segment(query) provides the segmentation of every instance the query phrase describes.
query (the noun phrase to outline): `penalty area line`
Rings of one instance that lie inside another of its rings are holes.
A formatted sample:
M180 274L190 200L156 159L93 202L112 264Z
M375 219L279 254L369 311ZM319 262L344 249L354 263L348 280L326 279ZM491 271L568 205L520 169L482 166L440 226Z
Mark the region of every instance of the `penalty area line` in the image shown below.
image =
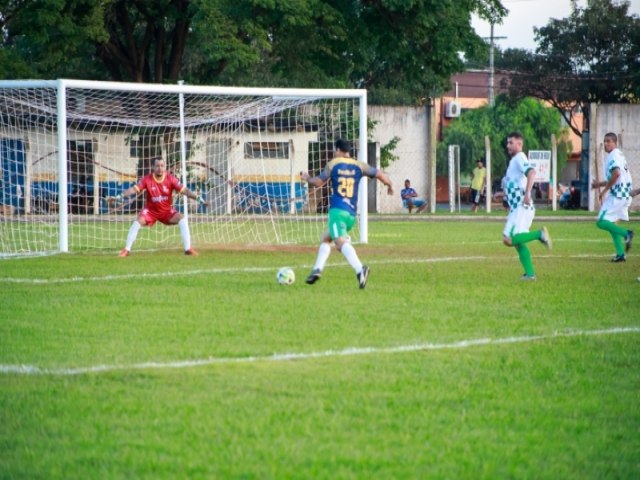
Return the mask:
M174 277L180 276L245 273L265 273L277 271L280 266L265 267L234 267L198 269L179 271L151 272L96 276L78 276L63 278L48 278L0 277L0 283L38 285L95 282ZM369 261L368 265L399 265L422 264L432 264L450 262L481 261L513 261L512 256L506 254L491 256L455 256L376 260ZM608 257L606 255L582 254L576 254L565 257L576 259ZM349 266L344 262L327 264L326 266L339 268ZM563 258L563 255L543 254L536 258ZM294 268L312 268L310 264L296 265L290 265Z
M294 361L309 360L323 358L343 357L361 355L387 354L454 349L461 349L479 346L514 344L582 336L597 336L619 334L640 333L640 327L616 327L605 329L556 331L550 334L544 335L521 336L498 338L484 338L465 340L448 343L426 343L385 347L351 347L339 350L328 350L319 352L297 353L283 353L264 356L234 357L217 357L169 362L149 362L126 365L99 365L87 367L71 368L44 368L32 365L0 365L0 374L70 376L97 373L159 369L181 369L220 364Z
M44 284L56 284L113 281L139 279L215 274L242 273L257 273L274 272L280 267L274 266L272 267L239 267L217 268L199 269L180 271L151 272L141 273L132 273L116 275L90 276L78 276L63 278L26 278L12 277L0 278L0 283L27 284L41 285ZM427 263L488 260L491 257L481 256L462 256L460 257L447 257L417 258L403 260L399 259L383 261L374 261L370 262L371 265L380 264L404 264ZM345 263L327 265L333 267L342 267L349 265ZM300 265L294 268L311 268L312 265Z

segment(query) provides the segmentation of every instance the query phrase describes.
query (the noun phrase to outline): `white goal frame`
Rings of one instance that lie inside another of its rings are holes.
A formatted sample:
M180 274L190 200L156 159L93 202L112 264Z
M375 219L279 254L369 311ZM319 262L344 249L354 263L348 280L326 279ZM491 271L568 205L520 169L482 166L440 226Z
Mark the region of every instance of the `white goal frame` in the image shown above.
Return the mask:
M182 168L182 183L186 185L187 159L184 129L183 95L196 94L235 96L269 96L275 99L291 97L306 99L345 99L352 98L357 100L359 123L358 127L357 152L357 159L367 163L367 91L363 89L306 89L284 88L258 88L185 85L181 82L176 85L92 81L68 79L56 80L20 80L0 81L0 89L36 89L40 88L55 89L57 93L56 104L56 123L54 127L57 133L58 231L58 240L57 253L69 253L69 206L67 201L69 193L69 181L67 173L68 151L67 89L106 90L120 92L140 92L178 95L180 99L180 153ZM355 240L361 243L368 243L368 225L367 182L363 180L360 184L358 211L358 229L359 237ZM184 196L183 213L186 218L189 214L187 200ZM0 249L0 257L5 254Z

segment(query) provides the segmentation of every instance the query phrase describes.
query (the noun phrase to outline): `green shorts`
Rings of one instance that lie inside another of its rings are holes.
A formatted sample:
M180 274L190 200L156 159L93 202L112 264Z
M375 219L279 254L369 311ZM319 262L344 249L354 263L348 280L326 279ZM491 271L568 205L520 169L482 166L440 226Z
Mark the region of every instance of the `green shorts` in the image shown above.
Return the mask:
M348 236L348 232L352 229L357 218L344 210L336 208L329 209L329 234L333 241L334 240L340 237L344 237Z

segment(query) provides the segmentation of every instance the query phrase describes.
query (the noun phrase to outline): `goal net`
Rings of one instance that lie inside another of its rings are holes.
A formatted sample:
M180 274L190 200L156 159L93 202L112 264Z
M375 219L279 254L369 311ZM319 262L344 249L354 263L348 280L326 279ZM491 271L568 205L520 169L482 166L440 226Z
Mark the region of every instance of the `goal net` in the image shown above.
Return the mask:
M175 205L188 219L194 246L224 244L269 245L316 243L326 225L328 188L316 189L300 181L300 171L318 174L333 156L333 143L338 137L353 141L356 158L366 161L366 90L262 89L158 85L70 80L49 81L0 81L0 256L78 251L118 251L123 247L129 226L145 203L143 194L122 205L109 201L150 171L152 158L161 157L169 170L193 191L202 195L206 202L202 205L174 194ZM134 250L181 247L179 228L157 225L139 232ZM361 182L359 225L354 231L354 240L366 242L366 182Z

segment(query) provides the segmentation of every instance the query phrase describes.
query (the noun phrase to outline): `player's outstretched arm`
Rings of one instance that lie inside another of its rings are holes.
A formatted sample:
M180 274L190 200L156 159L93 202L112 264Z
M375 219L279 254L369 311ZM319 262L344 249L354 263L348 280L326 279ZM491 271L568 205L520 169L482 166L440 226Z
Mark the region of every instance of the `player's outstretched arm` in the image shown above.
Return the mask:
M393 195L394 193L393 186L391 181L388 175L381 170L378 170L376 174L375 178L380 181L386 186L387 186L387 191L388 195Z
M190 199L194 200L201 204L205 204L206 203L202 196L203 195L197 194L192 191L187 187L183 187L185 188L180 193Z
M124 203L129 196L136 194L137 196L138 192L135 187L129 187L120 194L119 194L114 197L107 197L107 203L111 205L113 204Z
M312 176L307 172L300 172L300 176L301 180L315 187L322 187L326 182L327 181L317 176Z

